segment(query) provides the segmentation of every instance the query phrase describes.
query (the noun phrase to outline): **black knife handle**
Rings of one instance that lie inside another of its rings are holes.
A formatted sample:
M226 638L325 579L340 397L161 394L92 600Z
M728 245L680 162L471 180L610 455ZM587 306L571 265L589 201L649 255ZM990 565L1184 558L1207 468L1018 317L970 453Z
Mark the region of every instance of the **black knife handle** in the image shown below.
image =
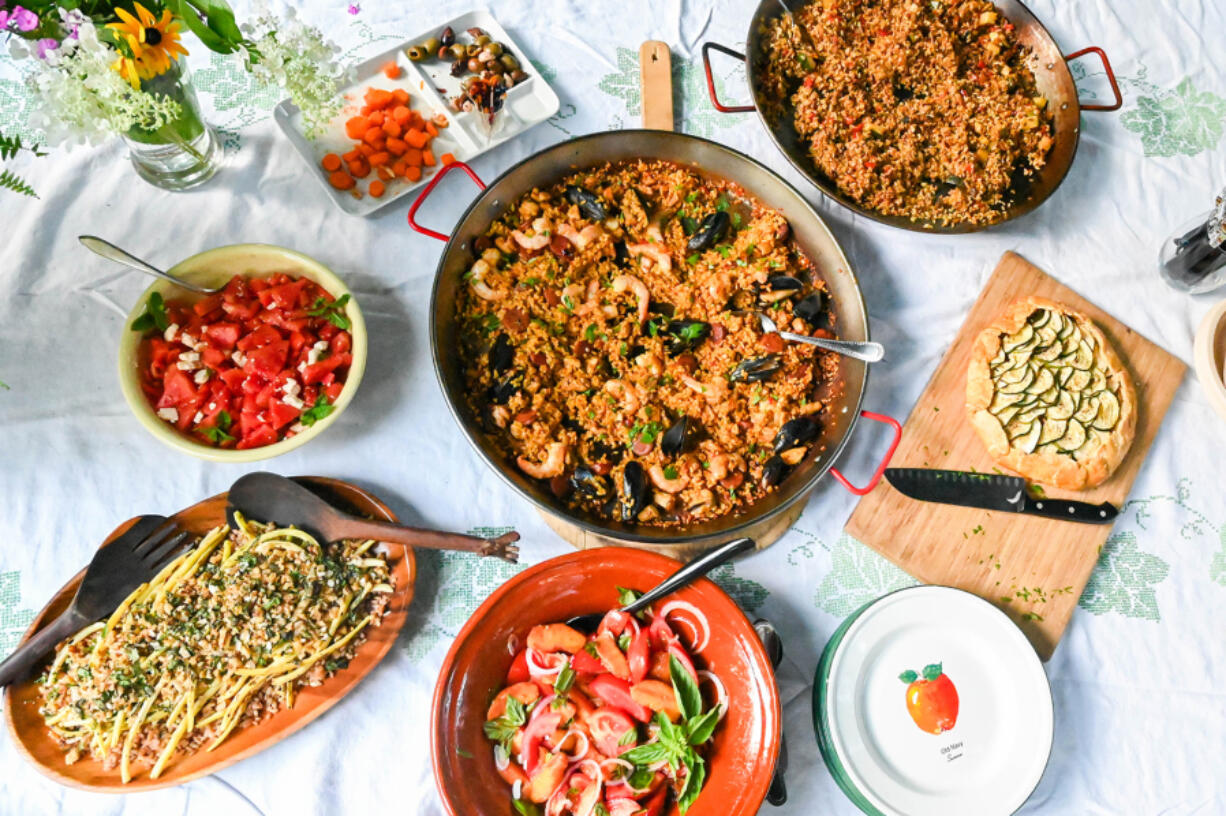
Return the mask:
M1118 510L1111 504L1106 502L1097 505L1079 501L1046 498L1040 499L1028 498L1022 512L1047 518L1093 524L1111 524L1118 514Z

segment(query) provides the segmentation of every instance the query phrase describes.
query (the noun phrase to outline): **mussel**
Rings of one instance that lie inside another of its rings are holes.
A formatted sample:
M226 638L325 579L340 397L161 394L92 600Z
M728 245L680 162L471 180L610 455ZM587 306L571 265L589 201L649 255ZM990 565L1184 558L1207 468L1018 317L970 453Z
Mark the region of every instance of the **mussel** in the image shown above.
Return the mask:
M570 478L570 485L576 492L588 498L603 500L612 496L612 485L608 477L597 474L588 464L580 464Z
M574 184L566 186L565 194L568 201L577 206L583 215L593 221L602 222L608 218L608 211L603 201L595 194Z
M590 458L595 461L615 463L621 460L624 452L624 446L606 443L599 440L594 440L589 446L588 450Z
M788 471L788 467L779 455L774 455L767 460L763 465L762 484L767 487L776 485L781 481Z
M488 356L489 365L492 372L501 373L510 368L514 359L514 349L510 342L509 336L503 331L496 338L490 349Z
M729 378L734 382L760 382L768 379L782 367L778 354L769 354L761 357L746 359L736 365Z
M710 325L702 321L686 319L670 320L665 326L665 332L668 336L665 345L667 353L674 357L699 345L710 334Z
M687 243L687 249L691 252L699 252L710 248L720 241L728 231L731 225L731 219L726 211L716 211L703 218L696 230Z
M614 242L615 257L615 261L618 265L629 269L633 263L632 257L631 257L624 241L619 241Z
M776 454L805 443L817 436L819 429L818 423L812 418L808 416L800 416L786 422L777 434L773 442L773 450Z
M512 372L491 387L488 392L488 401L492 404L499 405L506 404L519 390L523 377L522 372Z
M805 284L797 278L789 275L776 275L770 277L765 285L759 293L759 300L766 304L772 304L797 294L805 289Z
M824 293L818 290L795 303L793 307L793 314L812 326L818 327L822 324L825 301Z
M636 461L631 461L624 466L618 500L621 519L625 521L634 521L646 506L649 499L649 491L646 473L641 464Z
M697 432L697 424L687 416L683 416L662 434L660 443L662 452L667 456L674 457L679 455L691 447Z

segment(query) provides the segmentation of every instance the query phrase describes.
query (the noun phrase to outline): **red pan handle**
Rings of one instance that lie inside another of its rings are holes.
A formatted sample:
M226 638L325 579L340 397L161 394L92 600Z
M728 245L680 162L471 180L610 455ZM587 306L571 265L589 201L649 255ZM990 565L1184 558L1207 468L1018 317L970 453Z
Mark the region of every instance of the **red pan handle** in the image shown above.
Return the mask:
M850 492L858 496L862 496L872 491L881 480L900 442L902 433L902 427L900 423L891 417L865 410L861 410L860 414L862 418L875 420L886 424L892 427L894 432L893 439L883 459L866 486L858 487L854 485L836 468L831 468L830 473Z
M1106 53L1098 46L1089 46L1065 57L1065 62L1070 62L1091 52L1097 54L1102 62L1115 99L1114 103L1109 105L1080 103L1080 111L1112 111L1120 109L1123 104L1123 98L1115 75Z
M433 190L447 173L456 168L462 168L480 189L484 190L486 185L466 162L456 161L441 168L423 189L410 207L407 216L408 223L415 231L445 242L451 239L449 235L432 230L417 223L415 214Z
M725 113L733 113L752 112L756 109L753 105L743 106L732 106L724 105L717 97L710 58L710 50L714 49L724 54L744 62L746 59L745 55L719 44L712 42L705 42L702 47L702 56L709 96L714 107L719 111Z

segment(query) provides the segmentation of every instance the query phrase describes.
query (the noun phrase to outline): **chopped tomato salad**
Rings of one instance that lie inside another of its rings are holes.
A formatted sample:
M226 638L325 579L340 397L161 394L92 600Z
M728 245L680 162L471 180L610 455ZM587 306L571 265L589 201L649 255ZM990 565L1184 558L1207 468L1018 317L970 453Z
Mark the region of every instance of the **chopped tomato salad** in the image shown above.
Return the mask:
M295 435L333 412L352 363L351 325L345 311L349 294L337 299L313 281L280 273L261 278L234 276L221 292L193 302L152 295L131 329L145 333L140 345L141 387L159 417L200 443L221 448L244 449L266 446Z
M492 698L483 731L492 742L496 769L510 785L514 811L525 816L662 816L673 803L683 815L700 795L707 773L704 751L727 709L726 689L715 675L695 668L696 658L710 636L706 617L692 604L677 600L634 616L614 609L606 614L595 632L587 635L562 622L534 626L512 663L503 688ZM687 647L668 620L674 615L681 628L693 635ZM619 590L624 604L638 596L631 590ZM709 705L703 690L711 689Z

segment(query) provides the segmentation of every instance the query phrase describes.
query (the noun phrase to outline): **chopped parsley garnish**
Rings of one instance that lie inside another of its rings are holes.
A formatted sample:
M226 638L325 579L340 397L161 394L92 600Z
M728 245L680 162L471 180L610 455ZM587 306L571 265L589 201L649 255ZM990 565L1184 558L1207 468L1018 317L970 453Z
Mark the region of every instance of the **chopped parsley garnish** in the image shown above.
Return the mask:
M732 249L731 245L724 244L720 244L715 246L716 251L720 254L722 258L727 258L731 255Z
M686 257L687 265L696 265L700 259L699 253L693 253Z
M675 466L670 464L663 468L663 474L666 479L673 480L677 478L679 474Z
M141 332L147 331L155 327L160 331L164 332L169 327L169 322L166 311L164 299L161 293L154 291L148 298L145 311L131 323L131 330Z
M629 433L629 441L632 445L637 441L641 441L647 444L654 444L662 429L660 423L655 421L651 421L644 423L636 423L631 429Z
M344 313L345 308L351 296L347 293L332 301L328 301L323 296L317 297L312 307L306 313L313 317L323 317L339 329L346 330L351 329L351 322Z

